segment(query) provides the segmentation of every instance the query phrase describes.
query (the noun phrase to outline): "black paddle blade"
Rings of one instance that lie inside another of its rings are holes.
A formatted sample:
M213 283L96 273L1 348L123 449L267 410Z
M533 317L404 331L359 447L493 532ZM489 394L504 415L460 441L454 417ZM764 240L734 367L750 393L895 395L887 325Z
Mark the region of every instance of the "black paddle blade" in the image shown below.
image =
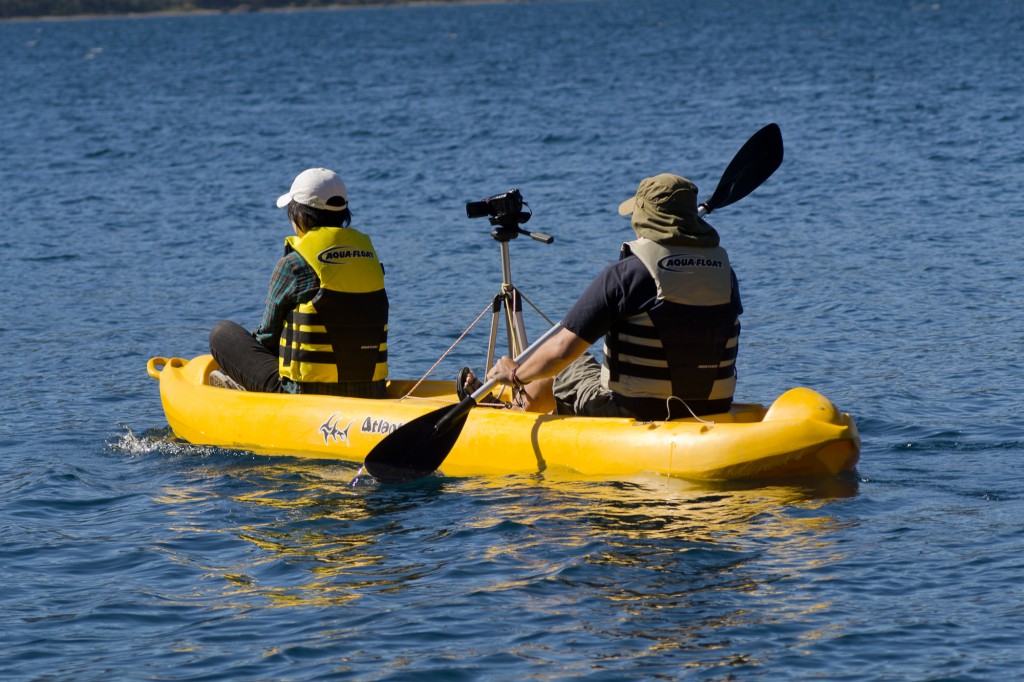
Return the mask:
M387 436L370 451L364 461L365 468L373 477L384 483L399 483L427 476L438 469L458 439L473 404L471 398L466 398L472 402L467 409L462 403L450 405L421 416L403 425Z
M777 124L771 123L762 128L751 137L736 154L726 169L711 199L704 203L707 213L731 204L745 197L767 180L781 164L784 152L781 131Z

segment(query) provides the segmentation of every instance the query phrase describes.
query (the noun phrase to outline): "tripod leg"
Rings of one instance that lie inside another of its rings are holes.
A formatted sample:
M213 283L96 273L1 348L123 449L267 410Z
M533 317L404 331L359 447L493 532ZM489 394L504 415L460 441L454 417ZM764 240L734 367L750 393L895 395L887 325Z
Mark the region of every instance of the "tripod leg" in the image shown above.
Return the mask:
M509 357L517 357L528 344L522 310L522 301L518 290L513 286L509 286L505 297L506 313L506 327L509 343Z
M492 305L492 318L487 353L486 362L484 368L485 372L493 366L495 359L496 344L499 314L503 306L503 301L505 297L505 293L501 293L495 296Z

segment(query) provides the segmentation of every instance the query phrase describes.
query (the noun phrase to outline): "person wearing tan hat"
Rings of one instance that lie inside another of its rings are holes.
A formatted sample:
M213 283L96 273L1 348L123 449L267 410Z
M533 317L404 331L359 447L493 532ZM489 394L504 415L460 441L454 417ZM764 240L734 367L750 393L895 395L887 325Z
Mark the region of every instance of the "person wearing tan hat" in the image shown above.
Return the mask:
M561 321L562 328L520 365L505 355L487 372L487 379L519 389L523 410L595 416L619 416L651 421L729 411L736 382L735 363L742 310L738 282L715 229L698 215L696 185L679 175L663 174L642 180L635 195L621 204L618 213L629 216L637 239L623 245L620 260L600 272ZM602 365L585 351L601 337L605 337Z
M273 273L262 320L251 334L235 322L223 321L215 325L210 335L210 351L221 367L210 376L212 385L263 392L311 393L377 398L386 397L388 299L384 286L384 272L370 237L350 227L351 218L346 186L336 172L322 168L310 168L297 175L289 191L277 199L277 207L286 208L294 235L286 238L285 251Z

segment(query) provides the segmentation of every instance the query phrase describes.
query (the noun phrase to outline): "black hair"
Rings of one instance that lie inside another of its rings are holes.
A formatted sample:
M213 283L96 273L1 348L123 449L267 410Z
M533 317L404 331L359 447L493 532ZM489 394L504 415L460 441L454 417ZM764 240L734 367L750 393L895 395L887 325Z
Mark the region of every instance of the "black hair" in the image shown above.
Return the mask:
M347 206L342 210L336 211L313 208L292 200L287 205L288 218L302 230L307 231L320 227L349 227L351 220L351 214ZM328 205L338 205L332 202L345 202L339 197L335 197L328 201Z

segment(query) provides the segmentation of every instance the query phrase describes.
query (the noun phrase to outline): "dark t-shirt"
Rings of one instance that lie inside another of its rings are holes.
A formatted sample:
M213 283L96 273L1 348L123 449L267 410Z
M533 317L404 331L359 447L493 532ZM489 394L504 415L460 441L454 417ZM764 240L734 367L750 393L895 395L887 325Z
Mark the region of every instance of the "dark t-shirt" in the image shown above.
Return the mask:
M654 279L641 261L633 254L605 268L588 286L580 297L563 318L563 326L592 345L608 333L614 322L650 310L657 301L657 286ZM738 313L742 312L736 275L732 272L732 296L738 306Z

